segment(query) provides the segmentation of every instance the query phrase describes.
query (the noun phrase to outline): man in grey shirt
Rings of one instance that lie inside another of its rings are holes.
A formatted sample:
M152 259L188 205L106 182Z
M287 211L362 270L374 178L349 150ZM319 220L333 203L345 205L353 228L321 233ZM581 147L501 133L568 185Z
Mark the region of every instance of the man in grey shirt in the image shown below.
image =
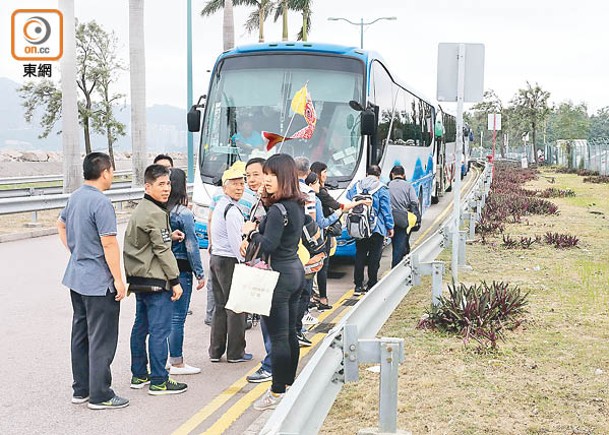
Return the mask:
M243 171L234 166L225 171L222 177L223 187L225 195L217 202L213 214L212 238L213 242L210 260L210 268L214 297L216 305L212 320L209 354L211 362L219 362L222 356L226 352L228 362L237 363L252 360L252 355L245 352L246 343L245 339L246 313L236 313L225 308L230 294L233 272L236 264L245 259L240 255L241 235L241 229L244 223L244 217L238 206L238 201L242 197L245 185Z
M410 246L409 239L413 226L410 225L408 216L409 212L414 214L417 218L417 225L420 225L419 201L415 190L410 182L406 181L404 168L400 165L395 165L390 172L390 181L388 185L390 197L392 213L394 221L394 233L392 237L392 267L395 267L406 255L410 253Z
M73 312L71 347L73 382L72 404L88 403L89 409L111 409L124 408L129 404L129 400L116 395L111 388L112 377L110 367L117 348L120 301L125 297L126 289L120 273L120 252L117 240L117 226L115 212L111 202L102 192L110 188L113 176L112 164L107 154L95 152L84 157L83 166L84 184L71 195L57 222L59 237L71 254L62 283L70 289Z

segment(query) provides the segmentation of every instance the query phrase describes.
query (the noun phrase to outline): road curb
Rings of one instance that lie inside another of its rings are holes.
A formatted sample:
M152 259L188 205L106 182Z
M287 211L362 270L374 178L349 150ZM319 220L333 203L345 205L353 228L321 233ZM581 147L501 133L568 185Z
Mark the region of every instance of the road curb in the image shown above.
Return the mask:
M31 238L42 237L57 234L57 228L42 228L40 229L33 229L28 231L17 233L12 233L8 234L0 235L0 243L13 242ZM117 224L122 224L127 223L129 219L128 215L123 217L117 217Z

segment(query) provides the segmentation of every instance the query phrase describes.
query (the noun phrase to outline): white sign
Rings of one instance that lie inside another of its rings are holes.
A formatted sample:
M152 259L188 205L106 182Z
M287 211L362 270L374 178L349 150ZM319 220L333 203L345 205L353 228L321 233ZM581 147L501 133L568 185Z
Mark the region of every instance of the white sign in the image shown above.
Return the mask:
M488 114L488 130L493 130L500 131L501 129L501 114Z
M458 73L459 43L440 43L438 47L437 100L444 102L456 102L458 85L457 80ZM483 97L484 83L484 62L485 48L484 44L465 44L464 97L463 102L477 102L482 101Z

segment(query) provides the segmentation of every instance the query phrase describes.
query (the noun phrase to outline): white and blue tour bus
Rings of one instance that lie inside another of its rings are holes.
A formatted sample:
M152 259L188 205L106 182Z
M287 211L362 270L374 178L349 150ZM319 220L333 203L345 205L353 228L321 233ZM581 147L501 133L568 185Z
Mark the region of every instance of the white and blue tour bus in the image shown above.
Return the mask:
M288 153L294 157L305 156L312 162L321 161L328 165L328 178L326 185L333 196L339 200L353 184L364 177L368 165L379 164L384 178L395 164L402 164L419 197L422 213L450 187L449 178L454 169L454 138L455 122L439 117L436 125L436 107L398 79L376 53L352 47L304 42L282 42L243 46L221 53L213 67L207 96L199 98L199 103L191 108L188 115L189 131L201 131L193 197L197 233L202 249L207 246L207 225L210 200L219 187L222 173L237 160L245 161L256 156L267 157L276 152ZM295 139L279 144L268 152L259 134L263 131L289 136L307 125L303 116L294 116L291 107L293 96L306 84L317 118L313 135L308 139ZM355 242L344 232L338 239L337 256L355 256ZM244 130L247 137L257 137L248 144L237 144L234 138ZM452 142L452 163L446 159L451 148L447 141L449 134Z

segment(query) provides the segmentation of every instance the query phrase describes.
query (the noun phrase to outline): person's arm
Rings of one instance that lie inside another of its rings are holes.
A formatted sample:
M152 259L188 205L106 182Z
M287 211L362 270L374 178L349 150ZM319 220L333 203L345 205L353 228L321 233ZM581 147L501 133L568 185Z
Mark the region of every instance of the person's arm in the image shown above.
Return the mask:
M99 202L98 206L95 210L95 223L103 249L105 259L114 281L114 285L117 292L115 300L120 301L126 296L126 288L122 278L120 267L120 250L117 238L117 229L116 216L114 208L109 200Z
M198 281L201 289L205 284L205 275L200 256L199 246L194 228L194 217L189 210L184 210L180 217L182 221L183 231L185 236L184 241L190 266ZM200 289L198 285L196 289Z
M322 209L322 205L320 199L316 197L316 223L320 228L324 229L328 227L338 220L341 214L341 210L340 209L334 212L330 215L328 217L324 217Z
M235 207L231 207L227 214L226 222L228 239L231 251L241 263L244 261L244 257L240 254L240 247L242 242L241 233L242 228L244 224L243 216L239 210Z
M154 215L148 218L145 229L148 234L153 253L158 259L162 269L174 291L174 297L175 295L175 287L179 285L179 271L175 257L171 249L171 245L166 241L170 241L170 236L169 229L165 227L161 228L156 225L163 225L164 222L158 221L154 223Z
M317 195L321 202L323 207L327 207L333 209L333 210L337 210L341 208L341 203L339 202L330 195L328 191L325 188L320 190L320 191Z
M311 216L313 220L316 220L316 199L317 199L314 191L312 191L307 194L307 198L305 204L305 212Z
M383 216L386 229L389 237L393 236L394 221L393 218L389 194L387 188L382 188L379 192L379 205L380 211Z
M104 256L114 280L114 285L117 292L115 299L118 301L122 300L126 294L126 288L122 278L120 267L120 249L116 235L100 236L102 246L104 251Z
M217 201L219 197L220 196L216 195L212 197L212 200L209 206L208 220L207 225L208 249L208 251L211 255L212 244L212 240L211 229L213 212L215 208Z
M57 222L58 235L62 243L65 247L65 248L69 250L69 248L67 242L67 234L65 222L60 218L59 218Z
M265 231L264 235L255 231L249 234L249 238L255 242L260 243L262 251L266 254L272 254L279 246L285 228L283 216L278 207L270 207L266 216Z

